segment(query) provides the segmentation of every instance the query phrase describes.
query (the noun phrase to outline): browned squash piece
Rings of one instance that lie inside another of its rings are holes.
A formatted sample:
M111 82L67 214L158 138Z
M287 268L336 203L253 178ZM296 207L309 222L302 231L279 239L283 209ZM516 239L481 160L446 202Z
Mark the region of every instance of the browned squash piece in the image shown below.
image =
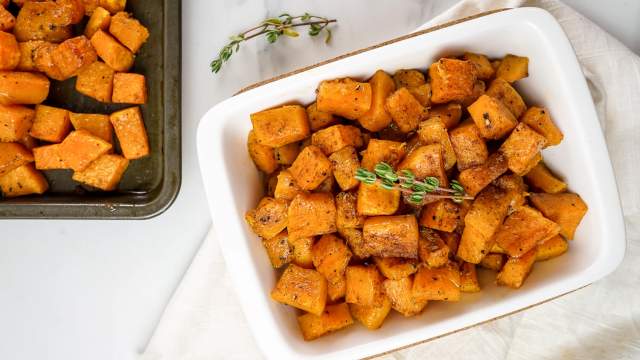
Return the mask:
M447 129L439 117L430 117L429 119L420 123L418 131L418 137L420 142L425 145L434 144L440 144L442 149L444 160L444 166L446 170L452 169L456 162L456 155L453 149Z
M110 35L104 31L98 29L91 38L90 41L98 56L110 67L119 72L127 72L133 66L135 58L134 54Z
M113 144L113 129L108 115L98 114L90 114L70 113L69 116L71 122L75 130L85 130L96 136L97 136L106 141Z
M269 239L263 239L262 242L273 268L279 268L291 262L291 248L289 244L288 235L286 230L279 233L275 236Z
M48 78L41 74L24 72L0 71L0 105L25 104L40 104L48 97L50 83Z
M275 157L277 163L283 165L291 165L295 160L301 151L300 144L296 142L294 142L274 149L274 153Z
M441 237L449 249L449 253L451 257L455 257L456 253L457 253L458 247L460 240L460 235L457 231L455 232L451 232L449 233L445 232L441 232L439 233ZM461 223L464 224L463 220ZM461 219L463 218L462 216Z
M364 245L364 240L362 230L357 228L339 228L339 233L345 240L352 251L355 259L361 260L367 258L369 255L365 252Z
M294 179L299 187L304 190L311 190L315 189L326 179L332 175L331 173L332 163L317 146L311 145L304 148L300 153L292 165L289 170Z
M477 72L473 63L469 61L445 58L443 58L430 65L429 70L429 74L431 81L432 95L430 100L434 103L443 103L462 100L473 94L473 88L477 78Z
M392 78L385 72L381 70L378 70L369 81L372 91L372 99L370 109L358 119L361 126L366 129L373 132L379 131L385 128L390 124L392 119L390 114L385 110L385 103L388 96L395 91L396 87Z
M129 164L129 160L117 154L104 154L91 163L83 170L74 172L73 176L73 180L93 187L105 191L111 191L115 189L123 176Z
M59 153L60 144L54 144L32 148L35 164L36 169L41 170L64 169L68 167L60 156Z
M569 240L573 239L577 227L588 210L587 204L583 201L579 195L571 193L547 194L543 193L530 193L530 200L534 207L541 211L543 215L561 226L560 234Z
M380 328L389 313L391 309L391 300L385 296L383 298L382 304L377 306L363 306L356 304L350 304L349 306L352 316L368 329L373 330Z
M277 199L283 199L289 201L293 199L301 190L296 184L291 173L287 170L283 170L277 174L277 179L276 186L274 190L274 197Z
M365 253L372 256L387 257L393 257L418 258L418 242L419 238L418 225L415 216L411 215L398 215L396 216L380 216L370 217L365 220L363 230L363 234L364 240L363 249Z
M407 88L411 88L418 87L426 83L425 77L423 73L418 70L414 69L400 69L395 72L393 76L393 80L397 89L404 87Z
M459 206L449 199L442 199L425 205L422 209L419 223L422 226L429 228L446 232L451 232L455 230L458 224L463 219L461 219Z
M317 109L317 104L318 103L314 102L306 108L307 115L311 131L316 131L326 127L334 124L337 122L337 118L330 113L322 112Z
M367 216L384 215L391 215L395 213L399 207L400 201L400 191L397 189L387 190L381 187L377 184L370 184L361 183L358 189L357 204L357 210L358 214Z
M271 239L286 228L288 223L287 218L287 202L284 200L267 197L263 197L256 208L249 211L245 214L245 220L255 233L259 236L265 239Z
M462 262L460 269L460 291L466 293L473 293L481 291L477 276L476 265L468 262Z
M138 20L134 18L127 12L119 11L111 19L109 27L109 32L133 53L137 53L138 51L147 40L149 36L149 32L145 26L141 24Z
M131 73L124 73L116 73L113 77L113 91L111 101L115 103L128 104L137 104L141 105L147 103L147 89L145 76L141 74Z
M301 193L296 196L290 204L288 210L288 231L290 237L306 237L336 232L336 209L334 200L332 194L322 192L309 194Z
M20 62L20 58L21 54L19 45L14 35L6 32L0 31L0 70L12 70L16 68Z
M434 268L443 266L447 264L449 260L450 249L435 230L425 229L420 232L418 252L420 260L427 264L429 267Z
M352 254L348 247L343 240L332 234L325 234L315 243L312 249L313 263L316 270L322 274L326 278L329 283L334 284L338 283L343 278L347 266L351 258Z
M343 274L341 277L337 278L335 283L327 282L327 289L328 301L333 303L339 300L344 298L346 294L346 276Z
M398 170L409 170L414 174L417 179L424 179L428 177L434 177L438 179L440 187L448 187L448 181L445 166L444 156L441 144L431 144L429 145L421 146L415 149L405 157L405 158L398 166Z
M131 160L142 158L150 154L150 147L148 137L140 108L139 106L132 107L117 111L110 115L110 121L117 137L124 157Z
M462 106L457 103L449 103L445 104L439 105L430 108L428 113L429 117L433 118L438 117L445 126L446 128L450 130L458 126L462 115Z
M88 21L85 27L84 33L86 37L90 39L98 30L106 31L109 27L111 20L111 16L109 12L105 9L101 7L96 7L92 12Z
M526 206L522 206L513 213L509 215L494 236L496 243L511 257L519 257L536 247L538 243L546 241L560 232L560 227L552 221L547 219L538 211Z
M564 192L567 190L567 184L555 176L547 167L543 162L540 162L525 175L527 182L535 189L552 194Z
M519 176L514 174L506 174L501 176L493 182L493 186L494 185L508 192L510 197L512 197L512 201L509 207L509 215L515 211L526 203L525 194L527 187L524 183L523 179Z
M251 119L256 138L258 143L264 145L272 147L278 147L302 140L309 135L309 125L306 111L303 106L295 105L288 105L251 114Z
M423 106L411 93L408 89L403 87L397 90L387 97L385 104L385 109L390 115L400 131L404 133L408 133L416 129L423 114L424 110Z
M504 265L505 261L505 256L501 253L490 253L485 256L479 264L483 268L496 271L500 271ZM493 250L495 249L495 245Z
M496 78L486 91L486 95L494 98L502 102L511 112L515 118L520 118L527 108L522 98L519 94L508 82L501 78Z
M33 71L37 71L35 61L36 53L39 47L47 43L41 40L37 40L33 41L29 41L17 43L20 49L20 61L16 69L20 71L27 71L25 72Z
M318 131L314 133L311 138L312 144L320 148L323 152L327 156L346 147L351 146L357 148L362 147L362 136L360 131L357 127L345 125L334 125Z
M31 152L22 145L17 143L6 143L0 142L0 177L17 168L23 165L34 161L34 158Z
M248 133L247 145L248 151L251 158L254 163L259 170L269 174L275 171L278 167L273 148L257 143L254 131L252 130Z
M480 133L478 127L471 120L466 120L459 126L452 130L449 135L450 141L456 157L458 171L461 171L481 165L487 161L489 154L486 144Z
M70 26L73 20L68 12L62 11L56 2L50 1L37 2L35 1L26 1L17 16L14 29L14 33L18 41L41 40L58 43L64 41L72 36L72 30Z
M16 20L14 16L7 10L2 6L0 6L0 31L10 32L14 27L15 25Z
M413 294L413 277L410 276L396 280L387 279L383 283L384 292L390 300L392 308L400 313L405 317L409 317L417 315L421 313L427 305L428 301L419 299Z
M481 191L493 181L502 175L508 170L507 159L501 152L497 152L490 155L484 164L461 171L459 175L459 182L464 188L467 194L474 196Z
M357 213L357 194L350 192L341 192L336 195L335 201L336 203L336 225L338 229L353 228L362 228L365 217Z
M511 83L518 80L523 78L528 77L528 61L529 61L527 57L522 57L510 54L507 54L501 61L496 71L496 78L501 78Z
M487 139L500 139L510 133L517 125L517 120L508 108L499 100L487 95L482 95L473 103L467 109L482 136Z
M381 162L385 162L394 167L402 160L406 153L406 145L403 143L394 141L375 139L371 139L368 144L367 148L362 153L362 157L361 166L369 171L373 171L376 164Z
M58 69L63 80L68 79L77 75L79 71L93 63L97 60L97 54L90 42L84 35L82 35L64 41L52 51L51 56L53 63Z
M344 117L348 119L355 120L359 118L368 112L372 103L372 91L371 84L358 82L348 78L342 78L344 79L326 80L321 82L318 88L317 95L317 110Z
M281 275L275 287L271 292L271 298L275 301L292 306L316 315L321 315L325 309L327 294L327 283L325 278L317 271L310 269L306 269L290 264Z
M464 99L460 101L461 105L465 107L465 108L469 106L475 102L481 96L485 94L486 90L486 86L485 82L481 80L477 80L474 85L472 94Z
M408 259L396 257L373 257L374 261L376 265L380 271L386 278L395 280L410 276L417 271L418 265L417 260L413 259Z
M431 268L425 265L419 269L414 278L412 292L417 299L426 300L459 301L461 293L460 288L460 271L455 263L450 263L446 265L438 268Z
M28 133L32 125L35 115L34 110L24 106L18 105L0 105L0 142L17 142L24 138Z
M347 303L356 304L364 306L378 306L382 305L384 297L384 291L382 285L383 277L375 266L353 265L355 266L348 266L346 270L346 283L347 283L345 299Z
M547 144L551 146L560 144L563 139L563 134L554 123L551 118L548 110L544 108L533 106L527 110L520 120L534 130L544 136L547 140Z
M345 303L340 303L342 304L327 305L325 311L320 315L309 313L299 316L298 317L298 323L303 335L304 341L311 341L331 332L339 330L353 324L353 319L349 311L349 306Z
M360 166L360 162L355 148L351 146L347 146L338 151L335 152L328 157L332 164L332 172L336 181L342 190L349 190L354 188L359 185L359 181L355 179L355 173Z
M312 249L314 242L314 237L293 237L289 236L288 239L291 250L291 263L299 266L305 268L313 268L312 257Z
M529 165L546 145L546 139L541 135L534 131L524 123L519 123L513 131L500 147L500 152L502 152L507 159L508 168L516 174L521 176L527 173Z
M536 261L542 261L557 257L565 253L568 249L568 243L565 239L558 235L551 238L539 244L537 248L536 255Z
M497 284L507 286L515 289L520 288L531 271L536 258L536 249L532 249L527 253L518 258L509 258L501 270L497 275L496 280Z
M465 60L469 61L475 66L478 79L486 80L492 78L495 72L489 60L485 55L468 52L465 52L462 58Z
M42 194L47 190L49 186L45 177L38 171L34 169L33 164L28 163L11 170L3 175L0 176L0 189L4 197L10 198L34 194Z
M59 143L65 138L71 129L71 124L68 110L42 105L37 105L36 108L34 121L30 131L31 136L38 139L54 143Z

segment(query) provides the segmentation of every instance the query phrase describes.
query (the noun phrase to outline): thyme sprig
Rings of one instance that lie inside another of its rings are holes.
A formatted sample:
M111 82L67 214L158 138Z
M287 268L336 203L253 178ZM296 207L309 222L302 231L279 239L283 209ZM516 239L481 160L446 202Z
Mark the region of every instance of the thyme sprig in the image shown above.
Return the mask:
M218 57L210 63L212 73L218 73L225 62L229 60L233 54L238 52L241 43L264 34L268 43L275 43L281 36L298 37L299 33L292 28L296 27L309 26L308 33L311 36L316 36L324 32L325 36L325 44L331 40L332 33L328 26L332 23L338 22L337 20L306 13L296 16L291 16L285 12L277 17L270 18L263 21L258 25L236 35L230 36L230 42L219 51Z
M366 184L372 185L376 184L382 188L389 190L397 189L407 196L408 201L416 205L422 205L427 200L445 198L452 199L454 202L459 203L466 199L470 200L474 198L467 195L463 187L458 181L454 180L450 181L450 188L446 188L440 187L440 181L435 177L428 177L421 181L417 180L415 175L409 170L402 170L398 173L395 172L392 166L385 162L381 162L375 165L373 172L363 168L359 168L356 172L355 179Z

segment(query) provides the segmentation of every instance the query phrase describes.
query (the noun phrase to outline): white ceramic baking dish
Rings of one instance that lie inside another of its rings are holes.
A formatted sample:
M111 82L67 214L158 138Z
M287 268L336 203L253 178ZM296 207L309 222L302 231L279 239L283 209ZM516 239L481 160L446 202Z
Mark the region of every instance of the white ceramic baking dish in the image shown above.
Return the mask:
M395 40L286 75L274 81L264 83L216 105L202 118L198 131L198 150L203 179L218 239L245 315L257 342L268 359L334 359L367 357L430 339L521 310L562 295L592 283L613 271L624 257L625 238L622 214L609 156L585 79L569 42L559 25L549 13L536 8L520 8L489 14ZM528 56L530 76L515 85L528 103L548 106L553 118L566 136L562 144L543 151L546 163L567 181L570 189L583 197L590 209L579 227L566 256L537 264L522 289L516 290L494 286L491 274L481 274L483 292L463 295L463 300L457 303L430 302L423 314L414 318L404 318L393 312L378 331L369 331L358 325L311 342L303 342L296 320L295 310L269 300L269 293L277 279L259 239L244 223L242 215L256 204L263 194L260 178L246 151L246 139L251 126L248 114L267 108L287 103L307 104L313 101L317 84L322 80L348 76L365 79L380 68L390 72L403 68L424 68L440 56L461 53L464 49L497 57L510 53Z

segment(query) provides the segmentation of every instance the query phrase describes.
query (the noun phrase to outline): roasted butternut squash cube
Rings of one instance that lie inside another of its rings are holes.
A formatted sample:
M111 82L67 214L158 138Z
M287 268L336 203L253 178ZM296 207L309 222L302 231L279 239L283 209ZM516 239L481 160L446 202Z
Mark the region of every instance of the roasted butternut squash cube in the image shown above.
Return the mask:
M386 257L391 257L418 258L418 248L419 234L417 221L414 215L398 215L396 216L376 216L367 218L364 223L363 230L363 239L364 237L363 249L364 253L371 256Z
M146 27L141 24L138 20L134 18L128 13L120 11L115 14L111 19L109 27L109 32L121 43L134 53L137 53L138 51L147 40L149 36L149 32Z
M348 266L346 270L346 294L345 299L347 303L356 304L363 306L379 306L383 303L384 293L382 285L384 279L378 270L376 266L370 265L371 266L356 265L354 266Z
M9 198L34 194L43 194L48 188L48 184L46 178L38 171L34 169L33 164L28 163L18 167L1 176L0 177L0 189L2 192L3 196Z
M336 195L335 203L336 201L336 224L338 229L353 228L362 228L364 221L364 216L358 214L357 209L357 194L350 192L341 192Z
M80 71L76 81L76 90L80 93L105 103L111 102L114 85L114 80L115 72L111 67L100 61L96 61Z
M391 302L388 297L384 296L383 299L382 304L378 306L363 306L355 304L350 304L349 306L352 316L368 329L373 330L380 328L391 309Z
M380 131L390 125L392 119L385 107L386 100L389 95L395 91L396 87L394 81L387 73L382 70L378 70L369 81L372 91L372 100L370 109L358 119L361 126L366 129L373 132Z
M508 108L499 100L487 95L482 95L473 103L467 109L482 136L487 139L501 139L512 131L517 126L517 120Z
M496 71L496 78L501 78L511 83L518 80L523 78L528 77L528 64L529 60L527 57L523 57L510 54L507 54L501 61Z
M353 120L358 119L369 111L372 101L372 91L371 84L358 82L348 78L329 80L322 81L318 87L317 96L317 110L329 113Z
M548 110L544 108L533 106L526 111L520 120L534 130L544 136L547 140L547 144L551 146L560 144L563 139L563 134L554 123L551 118Z
M536 255L536 261L542 261L557 257L565 253L568 249L568 243L565 239L558 235L551 238L541 243L537 246Z
M400 202L400 191L396 189L388 190L381 187L377 184L370 184L361 183L358 189L357 204L357 210L358 214L367 216L384 215L392 215L398 210Z
M492 248L491 249L491 253L502 254L506 254L505 250L501 248L498 244L494 244Z
M491 84L485 94L502 102L511 112L515 118L519 118L524 113L527 108L522 98L518 93L508 82L501 78L497 78L491 82Z
M30 132L29 132L32 137L42 140L54 143L59 143L65 138L71 129L71 124L68 110L42 105L37 105L35 109L35 117Z
M419 299L415 297L412 290L413 286L413 277L406 277L396 280L392 280L390 279L384 280L383 285L384 291L388 298L390 299L392 308L402 314L403 316L408 317L414 316L422 312L426 306L428 301Z
M22 144L24 146L28 149L32 149L38 146L38 140L32 137L27 133L22 139L18 140L18 143Z
M512 257L507 260L501 271L497 274L496 281L497 285L507 286L515 289L520 288L531 271L536 258L536 249L533 249L518 258Z
M460 101L461 105L462 106L467 107L472 104L481 96L485 94L486 90L486 86L485 82L481 80L477 80L474 85L473 90L471 95Z
M85 130L94 135L112 144L113 144L113 129L108 115L96 114L70 113L70 120L75 130Z
M414 69L400 69L395 72L393 76L393 80L395 84L395 87L399 89L403 87L407 88L411 88L420 86L426 83L425 77L423 73L418 70Z
M364 250L364 241L363 237L362 230L358 228L339 228L338 230L340 235L344 238L349 247L352 251L355 259L358 260L362 260L368 257Z
M342 304L327 305L325 310L321 315L317 315L310 313L298 316L298 323L303 335L304 341L311 341L331 332L339 330L353 324L353 319L349 310L349 306L345 303L340 303Z
M275 153L273 148L257 143L254 131L252 130L248 134L247 146L249 154L254 163L258 169L268 174L272 173L278 168L278 164L275 157Z
M505 262L505 256L501 253L489 253L484 257L478 265L486 269L497 271L501 270Z
M587 204L583 201L579 195L571 193L547 194L543 193L530 193L530 200L534 207L541 211L544 216L561 226L560 232L562 236L569 240L573 239L577 227L588 210Z
M111 14L115 14L119 12L124 11L126 4L126 0L98 0L98 5L104 8L110 12Z
M461 219L459 206L449 199L442 199L425 205L422 209L419 223L422 226L429 228L446 232L451 232L455 230Z
M508 170L508 164L506 156L501 152L497 152L490 155L485 163L481 165L466 169L460 172L459 177L459 181L468 195L473 196L477 194L488 185L503 174Z
M481 291L480 286L477 276L476 265L471 263L463 262L460 267L460 291L466 293L473 293Z
M414 278L412 292L417 299L426 300L459 301L461 293L460 288L460 272L457 266L453 262L438 268L431 268L425 265L419 269Z
M473 88L477 78L477 71L473 62L455 59L443 58L429 65L429 74L431 81L432 95L430 100L434 103L444 103L461 100L473 94Z
M380 271L386 278L395 280L403 278L408 277L416 272L418 268L418 261L415 259L408 259L397 257L373 257L374 261L376 265Z
M70 24L78 24L84 17L85 13L85 9L84 5L83 0L57 0L56 3L59 7L61 12L70 19Z
M524 123L519 123L513 131L500 147L500 152L506 156L508 168L516 174L522 176L528 172L531 161L535 159L537 154L546 146L546 138L534 131Z
M17 168L23 165L34 161L32 153L22 145L17 143L8 143L0 142L0 177Z
M62 11L59 5L52 1L26 1L17 16L14 28L14 33L18 41L41 40L58 43L64 41L72 36L72 30L70 26L73 20L69 12Z
M336 232L336 209L334 200L331 193L322 192L309 194L301 193L296 196L289 205L288 216L289 220L288 227L289 237L306 237Z
M61 144L59 151L59 155L67 167L76 171L81 171L88 167L93 161L112 150L112 144L109 143L85 130L77 130L70 133Z
M347 146L338 151L335 152L328 157L332 164L332 172L338 184L342 190L347 190L355 188L360 183L355 178L355 173L360 166L360 162L355 148L351 146Z
M111 16L109 12L105 9L98 6L93 10L87 23L85 27L84 34L89 39L99 30L106 31L109 27L111 20Z
M0 105L23 104L38 104L44 101L48 97L50 81L44 75L35 73L23 72L0 71Z
M65 80L65 77L62 72L53 61L53 54L59 45L53 43L45 42L35 49L34 62L36 70L42 72L52 79L60 81Z
M457 166L458 170L461 171L481 165L485 163L489 155L486 144L480 133L478 127L471 121L467 120L450 132L449 135L452 147L456 156Z
M436 231L429 229L425 229L420 232L420 236L418 250L419 258L430 267L440 267L446 265L449 260L450 249L448 247Z
M337 119L332 113L322 112L317 109L317 104L318 103L314 102L306 108L307 115L311 131L316 131L336 123Z
M20 62L20 49L17 41L14 35L6 32L0 31L0 70L12 70L16 68Z
M538 211L526 206L522 206L513 213L509 215L494 236L496 243L511 257L520 257L525 253L536 247L537 244L545 241L559 234L560 230L559 225L547 219Z
M458 231L454 232L441 232L439 233L441 237L449 249L450 256L454 257L458 251L458 247L460 240L460 235ZM460 219L465 219L462 215ZM465 203L469 203L469 201L465 201ZM460 222L464 225L463 221Z
M251 119L258 143L272 147L278 147L302 140L309 135L309 125L306 111L302 106L296 105L289 105L262 111L257 113L251 114Z
M136 106L115 112L110 115L110 121L115 131L115 133L119 141L122 152L125 158L132 160L141 158L149 155L150 151L148 138L140 108Z
M329 302L335 302L339 300L344 298L346 294L346 277L344 274L340 277L339 277L335 283L327 282L327 294Z
M294 142L274 149L275 159L278 164L287 165L291 165L295 160L299 154L301 149L299 143Z
M331 176L332 163L323 153L320 148L314 145L311 145L304 148L300 153L292 165L289 170L297 184L302 190L314 190L326 179Z
M391 115L393 121L401 132L406 133L413 131L417 128L424 111L424 108L409 91L408 89L403 87L398 89L386 98L385 107L386 111Z
M334 125L316 132L312 136L312 145L318 146L327 156L348 146L351 146L357 148L361 147L363 142L361 132L357 127L344 125Z
M507 174L501 176L493 182L494 185L508 192L512 198L512 202L509 207L509 215L515 211L526 203L525 194L528 188L521 177L515 174Z
M441 144L428 144L430 145L421 146L415 149L405 157L405 158L398 166L398 170L409 170L415 175L417 179L423 179L429 177L433 177L437 178L441 187L448 187L448 181L445 166L444 156Z
M16 20L14 16L7 10L2 6L0 6L0 31L10 32L14 27L16 22Z
M465 225L456 256L467 262L478 264L485 255L489 253L494 243L494 235L502 223L507 214L511 198L508 192L492 185L490 185L479 194L473 202L471 207L464 219Z
M375 139L371 139L368 144L366 150L362 152L362 157L361 166L369 171L373 171L375 165L381 162L385 162L394 167L402 160L406 153L406 145L403 143L394 141Z
M68 168L65 162L61 157L59 152L61 144L52 144L33 148L33 153L35 164L36 169L41 170L64 169Z
M312 249L314 242L314 237L293 237L289 236L288 240L291 248L291 263L304 268L313 268L313 263Z
M345 270L351 258L352 254L350 250L343 240L332 234L325 234L315 243L312 249L313 261L314 267L326 278L329 283L334 284L338 283L345 274Z
M277 199L283 199L288 201L292 200L296 195L302 191L296 184L294 178L288 170L282 170L277 176L277 181L276 186L274 192L274 197Z
M97 54L90 42L84 35L83 35L63 41L57 48L56 46L51 55L54 64L59 69L63 79L67 79L77 75L80 70L93 63L97 60Z
M37 49L44 44L46 44L46 42L39 40L34 41L30 41L22 42L18 43L20 51L20 61L18 64L16 69L20 71L35 71L37 70L35 62L35 58Z
M111 191L115 189L123 176L129 164L129 160L117 154L106 154L101 156L91 163L83 170L74 172L73 176L73 180L99 189L105 191Z
M424 121L419 124L418 134L419 140L423 145L435 144L439 144L441 145L444 158L444 164L445 170L452 169L456 162L456 155L453 149L447 129L439 117L430 117L428 120Z
M435 106L430 108L428 114L430 118L439 118L446 128L450 130L456 127L459 123L461 118L462 112L462 106L457 103L448 103Z
M140 104L145 104L147 101L147 90L145 76L140 74L130 73L115 73L113 80L113 86L112 101L115 103Z
M325 309L327 294L327 282L323 275L315 270L302 268L294 264L290 264L281 275L275 287L271 292L271 298L275 301L303 310L316 315L321 315Z
M256 234L264 239L270 239L274 237L282 231L288 226L288 203L284 200L265 197L258 203L256 208L249 211L245 214L245 220L251 228Z
M489 60L485 55L468 52L465 52L462 58L470 62L475 66L478 79L486 80L492 78L495 72Z
M98 56L109 66L116 71L121 72L127 72L133 65L135 58L134 54L110 35L101 30L97 30L90 39L91 44L94 48Z
M285 265L289 263L291 259L291 249L289 244L288 235L286 230L279 233L275 236L269 239L263 239L262 242L273 268L280 268Z
M35 115L34 110L24 106L18 105L0 105L0 142L18 142L27 135L32 125Z
M82 0L83 6L84 4L85 14L86 16L90 17L93 13L100 6L99 4L100 0Z

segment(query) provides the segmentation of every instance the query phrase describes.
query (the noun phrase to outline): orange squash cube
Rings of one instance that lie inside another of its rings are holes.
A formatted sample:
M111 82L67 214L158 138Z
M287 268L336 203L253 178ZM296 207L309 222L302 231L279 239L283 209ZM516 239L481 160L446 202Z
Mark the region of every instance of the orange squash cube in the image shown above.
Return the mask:
M324 112L329 113L353 120L357 119L367 113L371 107L372 99L372 91L371 84L358 82L348 78L329 80L322 81L319 86L317 92L317 110Z
M520 120L534 130L544 136L547 140L548 145L558 145L563 139L563 134L551 119L548 109L534 106L526 111Z
M369 171L373 171L375 165L381 162L385 162L394 167L403 159L406 153L406 144L404 143L394 141L375 139L371 139L368 144L366 150L362 152L362 157L361 166Z
M126 47L122 45L110 35L99 29L91 38L90 42L99 57L108 65L113 69L120 72L127 72L133 65L135 56Z
M350 304L349 306L352 316L370 330L374 330L380 328L391 309L391 302L388 297L384 296L382 304L378 306L363 306L355 304Z
M85 27L84 34L89 39L99 30L106 31L109 27L111 20L111 16L109 12L105 9L101 7L96 7L92 12L88 21Z
M292 200L296 195L302 191L296 184L294 178L288 170L283 170L278 173L277 178L276 186L274 190L274 197L277 199Z
M511 83L515 81L523 78L528 77L528 63L529 59L526 57L522 57L510 54L507 54L501 61L496 71L496 77L501 78Z
M60 144L52 144L33 148L33 154L35 161L35 165L36 169L41 170L64 169L68 168L65 162L60 156Z
M451 141L446 127L439 117L430 117L428 120L424 121L419 124L418 135L419 140L423 145L436 144L440 144L441 146L444 158L444 166L446 170L452 169L456 162L456 155L453 149Z
M473 196L477 194L488 185L507 171L508 167L507 159L501 152L497 152L490 155L485 163L481 165L466 169L460 172L459 177L459 181L468 195Z
M119 12L124 11L126 4L127 0L97 0L98 5L104 8L110 12L111 14L115 14Z
M413 277L406 277L396 280L388 279L383 282L384 291L388 298L390 299L392 308L402 314L403 316L408 317L414 316L422 312L426 306L428 302L427 300L418 299L413 293L412 289L413 287Z
M448 187L448 181L445 167L444 156L441 144L431 144L429 145L421 146L415 149L405 157L405 158L398 166L398 170L411 170L417 179L423 179L427 177L436 177L439 181L440 187Z
M64 109L52 107L44 105L37 105L35 109L35 117L29 134L33 137L41 140L56 143L62 142L71 129L71 125L69 117L69 111Z
M508 108L500 101L487 95L482 95L473 103L467 109L482 136L487 139L499 139L510 133L517 125L517 120Z
M561 255L565 253L568 249L568 242L561 236L556 236L549 239L538 245L536 252L536 261L544 261Z
M462 106L457 103L448 103L446 104L438 105L430 108L428 114L430 118L440 118L440 121L444 124L446 128L450 130L454 128L459 124L462 114Z
M275 199L268 197L263 197L256 208L249 211L245 214L245 220L251 228L253 232L264 239L269 239L274 237L286 228L288 223L287 215L288 205L286 201L279 199Z
M534 160L542 149L546 146L547 142L545 137L532 130L529 126L524 123L519 123L513 131L500 147L500 152L506 156L508 168L516 174L522 176L531 170L530 163L535 160L534 166L540 159Z
M114 83L115 71L103 62L97 61L79 71L76 82L76 90L80 93L102 102L108 103L112 101L112 93L114 93Z
M336 181L342 190L348 190L356 187L359 183L359 181L355 179L355 174L360 165L360 163L355 147L348 146L330 155L329 159L332 163L332 171Z
M511 257L520 257L541 243L559 234L561 226L546 218L538 211L526 206L522 206L507 217L494 236L495 242L501 248Z
M520 288L531 271L536 258L536 249L532 249L527 253L518 258L513 257L509 258L501 270L497 275L496 280L496 284L507 286L515 289Z
M97 114L70 113L70 120L75 130L85 130L94 135L112 144L113 144L113 128L110 122L109 115Z
M35 62L35 58L37 49L44 44L46 44L46 42L39 40L35 41L30 41L22 42L18 43L20 51L20 61L18 64L16 69L20 71L35 71L37 70Z
M90 42L84 35L63 41L51 54L53 62L60 71L63 79L67 79L77 75L80 70L93 63L97 60L97 54Z
M272 147L280 147L298 141L305 139L310 134L309 125L305 108L298 105L287 105L251 114L251 120L258 143L264 145Z
M48 97L50 81L44 75L40 74L25 72L18 72L0 71L0 104L4 105L17 104L38 104L44 101Z
M120 181L128 166L129 162L130 161L119 155L113 154L106 154L101 156L91 163L83 170L74 172L73 176L73 180L99 189L105 191L110 191L114 190Z
M16 20L14 16L7 10L2 6L0 6L0 31L10 32L14 27L15 25Z
M311 341L331 332L339 330L353 324L353 319L349 311L349 306L345 303L340 303L342 304L327 305L325 311L320 315L309 313L297 317L299 326L302 332L305 341Z
M84 130L78 130L70 133L61 144L59 150L59 154L67 166L75 171L82 171L93 161L112 150L112 145L100 138Z
M323 275L327 279L328 283L335 284L339 283L343 279L348 264L351 258L352 254L350 250L343 240L332 234L325 234L314 244L312 250L313 264L317 271Z
M294 238L307 237L332 233L336 231L336 208L334 199L331 193L322 192L320 193L301 193L296 196L289 205L288 212L288 227L289 236Z
M336 225L339 231L350 228L362 228L364 220L364 216L359 215L356 210L357 198L356 194L349 192L341 192L336 195Z
M498 247L496 243L490 253L485 256L478 265L486 269L497 271L500 271L504 265L505 261L505 256L501 253L493 253L493 251ZM505 251L504 250L500 248L501 251Z
M267 174L273 173L278 167L275 155L274 149L270 147L264 145L258 144L253 129L249 133L247 141L247 148L250 156L257 168Z
M112 101L116 103L141 104L145 104L147 100L147 90L145 76L143 75L131 73L115 73L113 80L113 90Z
M414 259L418 258L418 247L419 237L418 224L414 215L397 215L395 216L376 216L367 218L364 223L363 230L363 252L371 256L388 257L401 257Z
M304 148L300 153L292 165L289 169L297 184L302 190L314 190L324 181L331 176L332 163L317 146L311 145Z
M455 230L461 220L460 211L459 206L449 199L442 199L425 205L422 209L419 223L422 226L429 228L446 232L451 232Z
M393 215L398 210L400 202L400 191L397 189L387 190L381 187L377 184L369 184L361 183L358 189L357 204L357 213L362 216Z
M0 177L12 170L30 162L33 162L34 160L32 153L22 145L17 143L8 143L0 142Z
M565 192L567 189L567 184L555 176L546 166L543 162L539 162L536 166L529 171L525 176L527 181L534 189L538 189L548 193L556 193Z
M117 12L111 19L109 27L109 32L125 46L135 54L147 40L149 36L149 32L146 27L142 25L139 21L126 12Z
M380 271L386 278L395 280L410 276L416 272L418 268L418 261L415 259L408 259L397 257L374 257L373 259L376 265Z
M18 142L26 136L32 125L35 115L35 111L27 107L19 105L0 105L0 142Z
M319 147L327 156L348 146L352 146L356 148L361 147L363 142L361 133L359 128L353 126L343 125L334 125L318 131L314 133L311 138L311 143L314 145Z
M336 123L337 119L333 114L325 112L318 111L316 101L306 108L307 115L311 131L316 131Z
M289 233L288 239L291 249L291 263L299 266L305 268L313 268L312 258L313 259L312 253L312 249L314 242L314 237L292 237Z
M280 268L286 264L290 263L291 257L291 248L288 241L288 235L286 230L281 232L275 236L269 239L263 239L262 243L269 258L272 266L275 269Z
M478 79L486 80L492 78L495 73L495 71L492 66L491 63L485 55L468 52L465 52L462 58L465 60L469 61L475 66Z
M34 63L36 70L44 73L50 78L61 81L65 79L65 78L61 71L53 61L53 53L59 45L53 43L45 42L36 48L34 55Z
M384 278L380 273L375 265L368 266L358 265L346 267L346 292L345 299L347 303L356 304L363 306L379 306L383 303L384 293L382 285Z
M420 237L418 247L418 254L420 259L431 268L443 266L448 263L450 250L444 241L436 231L429 229L425 229L420 232Z
M560 234L569 240L573 239L577 227L588 210L588 206L581 198L578 194L570 193L547 194L543 193L530 193L530 200L534 207L541 211L544 216L561 226Z
M412 292L417 299L425 301L431 300L454 301L459 301L461 296L460 285L460 271L454 263L449 263L448 265L438 268L431 268L427 266L421 267L415 275L414 278Z
M271 292L271 298L275 301L300 309L319 316L324 312L327 296L327 282L323 275L315 270L307 269L302 268L291 263L281 275L275 287Z
M394 81L387 73L382 70L378 70L369 81L372 91L372 99L370 109L358 119L358 121L362 127L372 132L379 131L385 128L390 124L392 119L390 114L386 111L385 104L387 98L396 88Z
M403 87L397 90L387 97L385 104L385 109L391 116L394 122L402 133L407 133L413 131L417 128L424 111L424 108L409 91L408 89Z
M6 32L0 31L0 70L12 70L16 68L20 62L20 49L17 41L14 35Z
M514 88L506 81L500 78L495 78L487 90L485 94L502 102L511 112L515 118L519 118L524 113L527 108L522 98Z
M432 95L430 100L434 103L444 103L452 101L460 101L473 94L473 90L477 77L477 73L474 64L469 61L445 58L443 58L430 65L429 70L429 75L431 79Z
M25 164L12 170L3 176L0 176L0 189L5 197L9 198L33 194L41 194L45 192L49 186L45 177L38 171L34 169L33 164Z
M110 120L120 144L124 157L131 160L140 158L149 155L150 152L148 139L143 119L139 107L136 106L115 112L110 115Z
M16 23L14 29L14 33L18 41L41 40L58 43L64 41L72 36L72 30L70 26L73 20L70 12L62 11L61 7L56 3L52 1L26 1L22 7L16 19Z
M463 262L460 268L460 292L471 293L478 292L481 290L477 276L476 265L471 263Z

